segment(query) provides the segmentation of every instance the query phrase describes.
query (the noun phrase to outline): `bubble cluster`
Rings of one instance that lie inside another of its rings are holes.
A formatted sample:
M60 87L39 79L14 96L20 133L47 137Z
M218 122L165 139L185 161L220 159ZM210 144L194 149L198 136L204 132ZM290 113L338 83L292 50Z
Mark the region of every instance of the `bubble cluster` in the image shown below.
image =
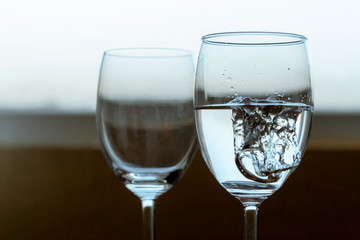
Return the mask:
M275 182L280 179L283 172L296 167L300 163L301 154L298 144L298 138L296 132L296 122L298 117L308 106L295 105L279 100L276 96L272 96L266 99L257 100L247 97L238 97L230 102L232 110L232 116L234 139L234 147L236 164L242 174L252 180L259 182Z

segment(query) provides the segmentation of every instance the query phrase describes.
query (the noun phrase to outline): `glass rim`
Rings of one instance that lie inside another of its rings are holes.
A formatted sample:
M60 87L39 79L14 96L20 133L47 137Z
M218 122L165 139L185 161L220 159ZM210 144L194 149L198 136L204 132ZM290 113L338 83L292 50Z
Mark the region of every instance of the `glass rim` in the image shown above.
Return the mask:
M117 48L111 49L104 51L104 56L120 57L129 58L168 58L185 57L192 56L193 52L190 50L175 48L169 48L147 47L136 47L134 48Z
M227 32L213 33L205 35L200 39L204 42L202 43L217 45L224 45L245 46L258 46L285 45L302 44L306 42L307 38L303 35L293 33L279 32L254 31L240 31L238 32ZM260 36L275 37L281 39L281 38L289 40L277 41L272 40L268 41L257 41L251 42L247 41L235 41L230 39L236 37L244 37L246 36ZM217 38L222 38L220 37L229 39L230 41L220 40L215 39Z

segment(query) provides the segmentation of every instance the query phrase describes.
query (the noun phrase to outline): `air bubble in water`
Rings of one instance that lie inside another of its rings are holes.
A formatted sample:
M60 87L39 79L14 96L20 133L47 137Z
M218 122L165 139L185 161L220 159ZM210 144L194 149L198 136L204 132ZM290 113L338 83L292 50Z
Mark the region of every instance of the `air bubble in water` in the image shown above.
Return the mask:
M266 99L268 101L274 102L275 101L279 101L279 99L275 96L271 96Z

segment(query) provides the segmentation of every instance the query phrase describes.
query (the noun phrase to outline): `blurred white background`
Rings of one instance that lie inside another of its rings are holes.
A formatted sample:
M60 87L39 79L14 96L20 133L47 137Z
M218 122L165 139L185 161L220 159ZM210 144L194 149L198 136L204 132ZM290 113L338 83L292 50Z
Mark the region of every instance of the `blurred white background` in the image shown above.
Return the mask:
M315 92L315 106L317 112L340 112L347 113L360 112L360 32L358 28L360 20L360 2L355 0L307 0L299 1L277 0L270 1L264 0L253 1L225 0L221 1L197 0L168 1L164 0L50 0L1 0L0 5L0 111L32 111L66 113L92 113L95 108L97 81L103 51L112 48L147 46L152 47L169 47L190 49L197 53L201 44L200 37L208 33L230 31L279 31L303 34L309 38L308 46Z

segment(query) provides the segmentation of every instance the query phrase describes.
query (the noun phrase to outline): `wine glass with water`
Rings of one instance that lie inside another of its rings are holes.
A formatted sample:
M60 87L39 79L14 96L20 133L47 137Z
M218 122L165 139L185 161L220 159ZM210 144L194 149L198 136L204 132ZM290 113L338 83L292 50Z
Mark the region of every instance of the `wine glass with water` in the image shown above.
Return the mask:
M139 48L135 49L117 49L104 52L98 89L97 114L97 123L103 152L109 165L116 175L125 185L131 191L142 200L143 214L144 239L149 240L155 238L154 225L154 211L156 198L170 189L183 174L195 152L195 128L193 106L193 95L194 65L192 53L186 50L172 49Z
M303 36L295 34L263 32L234 32L205 35L202 39L202 44L199 56L197 71L194 102L196 111L195 116L200 145L205 160L211 171L218 181L228 192L241 201L245 209L245 240L257 240L257 218L258 208L262 201L267 198L280 188L289 176L298 166L304 153L310 132L313 109L313 100L308 59L305 43L307 39Z

